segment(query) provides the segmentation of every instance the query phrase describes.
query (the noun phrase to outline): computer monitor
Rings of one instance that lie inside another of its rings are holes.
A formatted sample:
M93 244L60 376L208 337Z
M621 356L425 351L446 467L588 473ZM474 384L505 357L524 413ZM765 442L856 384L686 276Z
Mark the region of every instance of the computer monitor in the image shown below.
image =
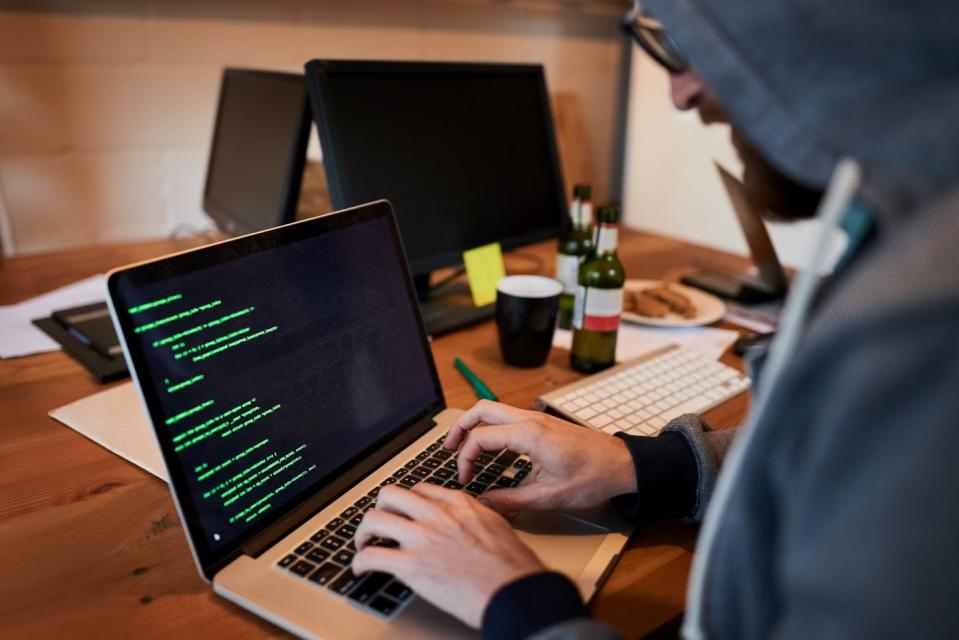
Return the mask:
M393 204L421 303L424 321L433 335L488 317L492 307L473 309L468 297L454 292L444 297L429 289L429 271L462 263L462 251L497 241L507 250L556 236L567 220L565 193L544 72L541 65L313 60L306 65L306 85L319 135L332 205L338 209L385 197Z
M293 221L301 183L310 123L302 74L228 68L223 73L203 199L204 209L223 232L232 235L260 230Z

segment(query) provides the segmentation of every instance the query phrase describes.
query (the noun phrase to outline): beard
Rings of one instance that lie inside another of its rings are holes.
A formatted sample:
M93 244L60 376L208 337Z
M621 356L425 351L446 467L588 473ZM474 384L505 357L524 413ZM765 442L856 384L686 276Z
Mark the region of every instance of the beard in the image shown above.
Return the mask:
M732 141L744 165L743 179L746 195L752 205L762 212L763 218L771 222L789 222L813 218L824 193L821 189L805 186L788 177L776 169L747 141L734 129L732 133Z

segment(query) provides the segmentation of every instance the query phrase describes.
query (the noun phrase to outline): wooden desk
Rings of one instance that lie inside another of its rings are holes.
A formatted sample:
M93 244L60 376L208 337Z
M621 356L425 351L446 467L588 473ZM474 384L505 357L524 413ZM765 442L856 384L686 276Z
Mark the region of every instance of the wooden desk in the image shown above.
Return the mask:
M49 418L46 411L103 389L77 364L60 352L56 352L0 362L0 637L104 636L227 637L236 639L280 635L284 632L214 595L196 572L166 484ZM593 614L635 636L648 634L681 615L696 529L662 521L639 531L592 606ZM537 395L581 377L570 369L567 352L555 350L544 367L531 370L511 369L500 360L492 321L436 339L432 347L448 405L466 408L476 401L471 389L451 364L455 355L463 358L507 403L529 408ZM6 261L0 269L0 304L8 304L116 266L200 244L196 238L89 249ZM661 277L684 267L707 264L741 269L744 260L663 237L623 230L620 255L630 277ZM555 244L548 242L518 251L507 258L511 272L552 272ZM707 417L718 428L739 424L745 413L748 399L742 395L708 412ZM739 367L739 359L727 353L722 361Z

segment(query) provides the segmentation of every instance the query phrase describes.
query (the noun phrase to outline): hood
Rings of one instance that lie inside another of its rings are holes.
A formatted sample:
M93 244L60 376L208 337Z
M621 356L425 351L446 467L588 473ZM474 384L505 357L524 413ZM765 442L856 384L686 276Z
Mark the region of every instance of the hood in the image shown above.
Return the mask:
M695 70L719 98L735 127L778 169L801 184L824 189L837 162L844 156L857 160L863 169L863 196L882 217L898 217L959 183L959 1L943 0L646 0L642 5L661 22L685 52Z

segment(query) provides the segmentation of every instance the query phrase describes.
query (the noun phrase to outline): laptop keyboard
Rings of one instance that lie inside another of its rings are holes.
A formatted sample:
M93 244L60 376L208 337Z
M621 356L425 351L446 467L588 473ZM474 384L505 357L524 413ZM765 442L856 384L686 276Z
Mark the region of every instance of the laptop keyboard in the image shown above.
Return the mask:
M358 577L351 571L351 563L356 550L354 535L366 512L374 507L381 487L392 484L409 489L421 481L465 492L477 496L488 490L517 486L530 472L532 464L526 457L507 450L496 453L481 453L475 460L472 479L465 487L458 482L455 453L442 447L445 434L397 470L389 477L333 519L277 562L278 567L345 598L353 603L386 617L394 616L414 595L409 587L385 573L371 573ZM375 539L372 544L384 546L398 546L394 541Z

